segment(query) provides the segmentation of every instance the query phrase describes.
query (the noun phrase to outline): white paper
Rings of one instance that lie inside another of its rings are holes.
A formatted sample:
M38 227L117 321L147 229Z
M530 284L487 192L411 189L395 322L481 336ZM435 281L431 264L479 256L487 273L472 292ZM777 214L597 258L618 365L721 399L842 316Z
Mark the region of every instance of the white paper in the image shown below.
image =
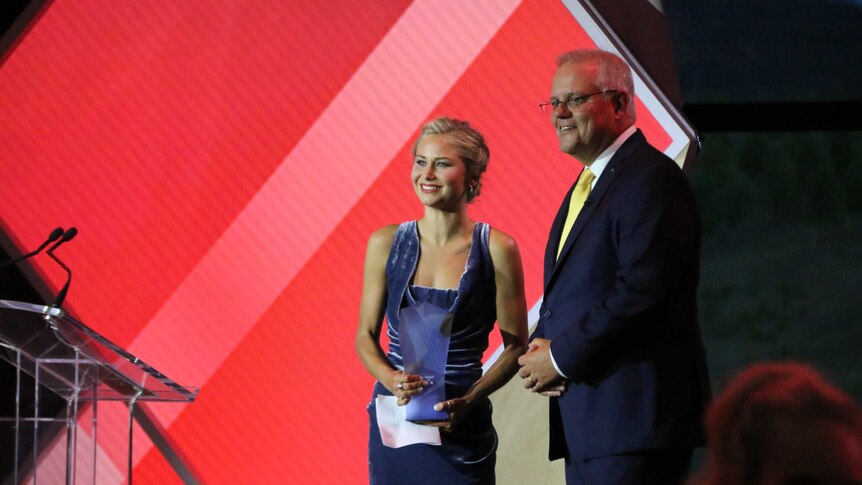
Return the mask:
M433 445L440 445L441 441L439 428L433 426L421 425L406 420L406 406L398 406L396 396L390 396L378 395L376 399L376 415L382 442L386 447L396 448L419 443Z

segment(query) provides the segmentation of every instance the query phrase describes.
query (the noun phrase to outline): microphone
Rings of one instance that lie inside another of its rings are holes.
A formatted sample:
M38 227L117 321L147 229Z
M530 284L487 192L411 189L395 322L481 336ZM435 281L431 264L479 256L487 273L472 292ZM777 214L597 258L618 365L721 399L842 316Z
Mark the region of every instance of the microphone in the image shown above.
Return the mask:
M588 196L584 203L584 207L591 205L592 201L592 196Z
M59 308L65 298L71 282L72 274L71 270L57 257L53 253L59 246L75 237L78 231L75 227L71 227L65 231L59 241L54 244L46 253L59 264L67 273L67 280L66 282L57 295L51 307Z
M0 265L0 269L12 265L29 258L39 253L50 243L55 241L61 237L64 232L62 227L57 227L49 235L47 240L42 243L37 249L29 253L23 255L17 258L15 258Z

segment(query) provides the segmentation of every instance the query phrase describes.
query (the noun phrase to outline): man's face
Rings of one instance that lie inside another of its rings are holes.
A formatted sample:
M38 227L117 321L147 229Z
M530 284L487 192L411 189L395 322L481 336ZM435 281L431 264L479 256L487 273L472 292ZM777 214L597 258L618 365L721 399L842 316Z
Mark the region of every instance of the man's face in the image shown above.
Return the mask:
M612 143L622 130L620 120L623 113L615 111L611 93L591 96L578 106L569 109L565 102L572 96L581 96L596 93L601 91L597 84L598 66L595 62L567 62L558 68L553 79L551 94L551 100L556 99L562 103L552 111L551 120L555 128L561 150L573 156L583 163L590 165L601 152Z

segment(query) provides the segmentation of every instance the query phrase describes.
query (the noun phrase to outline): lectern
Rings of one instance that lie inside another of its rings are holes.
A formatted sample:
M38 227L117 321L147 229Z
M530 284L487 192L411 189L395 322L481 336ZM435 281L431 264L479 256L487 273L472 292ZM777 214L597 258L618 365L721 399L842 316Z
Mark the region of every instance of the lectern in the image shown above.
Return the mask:
M192 402L198 394L198 388L181 386L62 310L55 307L0 299L0 356L17 368L14 415L1 418L14 426L14 484L28 479L35 485L39 483L38 458L41 452L38 434L40 424L59 419L39 415L39 387L49 389L67 401L65 422L66 440L66 484L75 483L76 454L80 452L93 452L93 478L95 482L97 461L98 402L103 401L122 401L128 405L129 413L128 429L129 443L127 467L127 481L132 482L132 419L135 403L141 401ZM78 416L85 406L92 406L92 450L79 450L77 444ZM21 405L22 389L22 373L29 374L35 381L32 413L23 413ZM20 456L32 452L33 464L30 476L26 478L19 469ZM32 443L23 443L20 437L25 426L32 426L33 436Z

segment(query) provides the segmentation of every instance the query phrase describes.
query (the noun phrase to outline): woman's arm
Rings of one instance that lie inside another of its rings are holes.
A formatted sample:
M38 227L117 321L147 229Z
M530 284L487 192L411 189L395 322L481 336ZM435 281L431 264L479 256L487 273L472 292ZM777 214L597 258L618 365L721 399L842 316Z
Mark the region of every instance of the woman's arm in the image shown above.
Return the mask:
M505 233L492 229L489 242L491 255L495 269L496 291L496 312L503 341L504 349L494 364L462 397L438 404L435 408L450 411L450 420L441 426L451 428L477 403L504 385L518 370L517 358L525 352L528 331L527 324L527 312L525 296L523 270L519 251L515 240Z
M397 225L391 225L378 230L370 236L367 247L363 278L363 286L360 307L359 323L355 340L356 351L365 368L394 395L399 398L399 405L406 404L410 396L422 392L423 378L417 375L408 375L391 367L380 344L380 335L387 297L385 268L389 255Z

